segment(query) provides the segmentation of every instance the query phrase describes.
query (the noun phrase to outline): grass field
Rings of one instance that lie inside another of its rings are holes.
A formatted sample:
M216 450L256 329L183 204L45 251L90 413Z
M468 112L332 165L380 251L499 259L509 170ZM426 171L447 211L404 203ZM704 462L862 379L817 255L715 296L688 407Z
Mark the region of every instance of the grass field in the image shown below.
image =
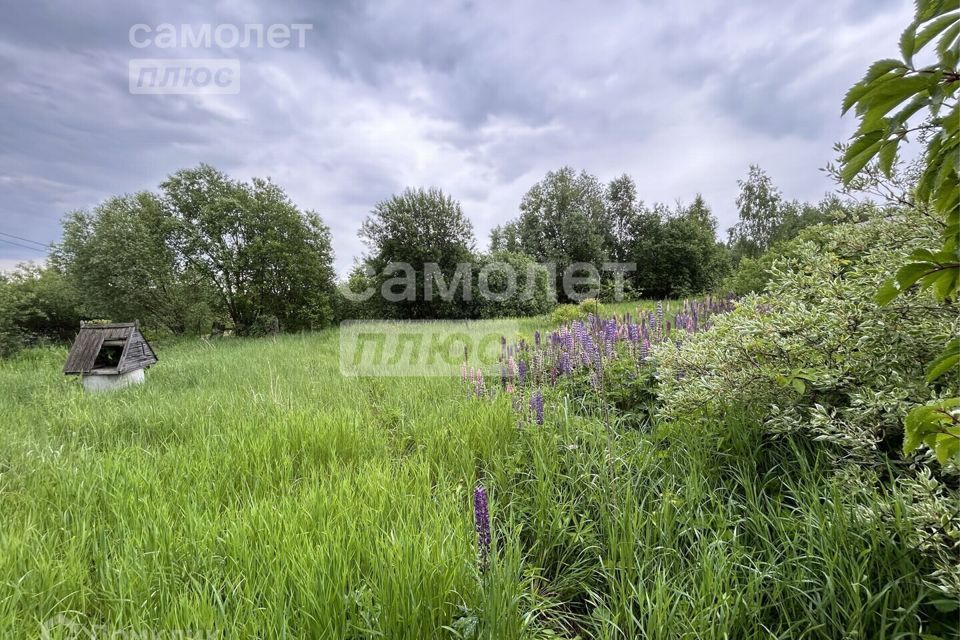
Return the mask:
M903 552L878 524L853 520L856 497L839 494L818 455L788 441L765 443L752 423L665 425L652 434L633 431L615 434L567 406L549 406L543 427L519 429L508 399L470 400L458 378L342 378L338 369L338 334L336 329L308 335L251 340L159 344L160 363L149 371L146 386L92 396L61 374L65 349L36 349L0 366L0 638L38 637L46 624L61 624L49 637L67 637L79 627L130 638L142 633L235 637L425 638L438 637L761 638L911 637L925 592L916 573L921 560ZM471 500L478 480L489 488L495 550L487 572L479 572ZM525 331L547 323L544 318L521 321Z

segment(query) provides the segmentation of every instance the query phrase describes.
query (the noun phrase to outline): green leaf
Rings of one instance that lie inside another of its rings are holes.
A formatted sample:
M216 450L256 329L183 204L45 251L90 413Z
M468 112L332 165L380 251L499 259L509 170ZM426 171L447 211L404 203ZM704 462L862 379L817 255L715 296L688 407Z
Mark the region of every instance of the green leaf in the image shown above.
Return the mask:
M895 279L891 278L884 283L875 295L875 300L877 304L883 306L887 304L899 295L901 292L896 283Z
M954 266L945 269L937 274L932 282L932 286L935 297L941 301L952 298L957 289L958 277L958 273L960 273L960 266Z
M897 76L878 84L865 94L861 101L866 104L868 109L872 110L891 101L893 102L884 112L915 94L929 89L937 83L929 74L912 74Z
M805 393L806 386L803 380L797 377L796 377L791 380L791 384L796 391L801 394Z
M945 58L948 56L948 52L953 49L952 44L960 34L960 22L957 22L945 32L938 42L937 47L937 52L941 58Z
M898 145L896 141L886 141L881 146L878 156L878 165L883 174L889 178L892 176L892 168L897 155Z
M926 404L915 408L908 413L904 421L904 439L903 448L904 454L910 454L922 443L933 449L942 465L956 457L960 450L960 421L955 413L960 405L960 398L955 397Z
M914 53L920 50L925 46L945 29L958 20L958 14L952 14L940 17L924 26L915 36L913 45L914 49Z
M865 149L855 156L845 161L841 171L841 177L845 185L848 184L878 152L882 142L880 139L868 145ZM876 137L879 138L879 131Z
M938 268L936 264L928 262L917 262L906 264L898 270L895 276L898 286L901 291L905 290L914 285L918 280L934 271Z
M858 136L845 150L843 162L845 163L858 156L869 147L882 139L883 135L881 131L872 131Z
M909 257L910 260L917 261L936 262L935 254L931 250L924 248L920 248L912 252Z
M904 60L908 66L912 66L912 59L915 49L916 28L917 26L915 22L906 28L902 33L899 42L901 54Z
M951 460L958 457L960 453L960 436L947 430L946 432L937 435L933 448L938 461L942 466Z
M939 154L943 140L943 136L939 133L931 138L926 151L925 160L925 168L918 180L916 188L916 196L918 200L925 201L930 197L930 193L936 174L937 165L933 162Z
M894 129L904 126L911 117L930 103L930 97L924 94L918 94L910 102L899 111L891 117L891 124Z
M842 105L842 115L857 103L866 93L875 89L883 83L906 73L908 69L901 60L891 59L883 59L873 63L862 80L852 86L845 96Z
M927 371L926 378L927 383L931 383L943 375L951 371L955 370L960 360L960 338L955 338L947 344L944 350L930 365Z
M941 165L934 182L934 190L938 191L944 188L950 188L955 185L957 179L957 175L955 170L957 154L952 147L946 148L945 146Z

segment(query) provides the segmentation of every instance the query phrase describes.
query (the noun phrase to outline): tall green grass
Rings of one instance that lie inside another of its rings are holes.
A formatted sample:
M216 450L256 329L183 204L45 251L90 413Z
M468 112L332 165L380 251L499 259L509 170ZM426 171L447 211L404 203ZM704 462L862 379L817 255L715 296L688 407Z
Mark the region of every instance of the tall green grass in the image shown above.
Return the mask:
M751 421L665 425L653 433L621 432L613 440L604 425L554 405L544 426L519 428L508 399L470 400L459 380L436 378L344 378L339 375L336 330L303 336L163 345L146 385L107 395L86 395L75 380L60 376L64 349L33 350L0 368L0 638L37 638L45 621L58 617L115 633L186 630L222 637L428 638L433 637L760 638L910 637L922 629L924 589L917 574L924 560L903 551L880 523L854 519L857 497L841 494L815 452L788 442L766 442ZM478 571L470 497L478 481L489 488L496 551L485 574Z

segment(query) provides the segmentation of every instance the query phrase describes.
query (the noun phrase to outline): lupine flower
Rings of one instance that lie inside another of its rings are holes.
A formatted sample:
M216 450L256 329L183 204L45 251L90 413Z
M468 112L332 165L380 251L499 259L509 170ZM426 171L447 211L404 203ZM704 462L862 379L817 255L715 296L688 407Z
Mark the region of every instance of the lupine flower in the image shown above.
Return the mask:
M617 337L617 325L615 319L612 319L608 322L604 324L603 330L604 340L607 354L612 356Z
M522 384L526 381L527 365L526 361L520 360L518 367L518 375L519 383Z
M560 357L559 365L561 374L569 374L572 372L573 368L570 357L570 354L567 352L563 352Z
M534 412L535 422L539 425L543 425L544 399L542 392L536 390L530 399L530 409Z
M535 346L539 347L541 343L541 335L539 331L535 331L534 337L535 339Z
M485 385L482 370L478 368L475 373L474 381L475 389L475 393L478 398L482 397L485 393Z
M483 485L478 484L475 490L474 499L474 507L475 525L477 536L479 566L482 571L486 570L491 543L490 523L488 507L488 498L487 493Z

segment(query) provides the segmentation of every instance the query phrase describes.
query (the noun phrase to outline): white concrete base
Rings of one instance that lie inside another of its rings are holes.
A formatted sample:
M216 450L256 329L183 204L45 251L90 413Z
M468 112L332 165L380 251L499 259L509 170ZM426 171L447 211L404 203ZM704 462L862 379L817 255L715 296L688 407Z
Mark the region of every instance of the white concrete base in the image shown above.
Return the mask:
M82 381L85 391L94 392L110 391L123 388L131 385L142 384L145 380L145 374L144 369L140 369L121 374L103 375L82 375Z

